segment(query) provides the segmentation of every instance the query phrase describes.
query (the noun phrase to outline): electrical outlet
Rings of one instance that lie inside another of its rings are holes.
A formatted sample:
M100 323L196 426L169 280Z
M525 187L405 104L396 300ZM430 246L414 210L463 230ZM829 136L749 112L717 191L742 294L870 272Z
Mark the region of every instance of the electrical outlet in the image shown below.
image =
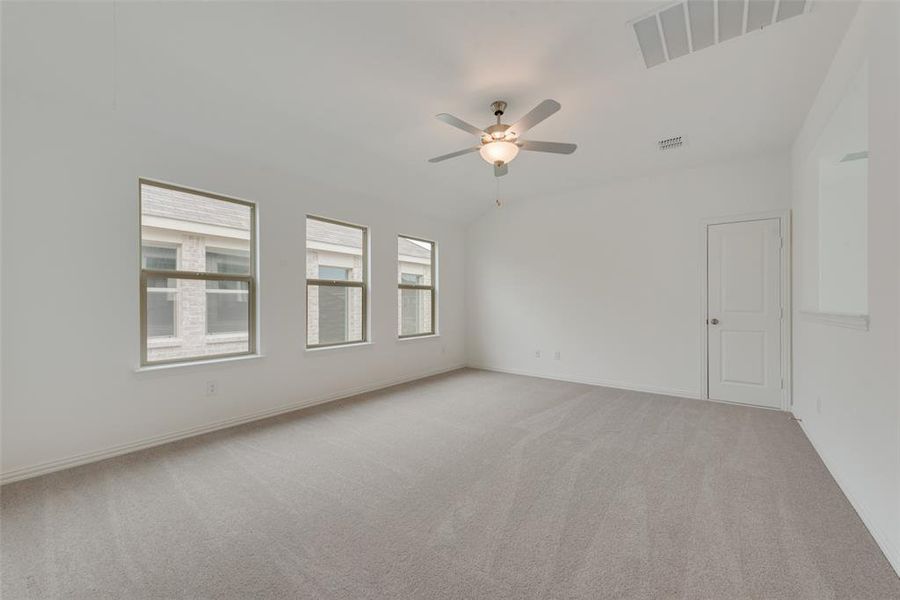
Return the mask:
M556 351L554 354L554 359L556 360L560 360L561 358L561 353L560 351Z
M535 353L535 358L537 359L541 358L541 352L540 350L536 350Z
M213 396L217 395L218 389L218 383L215 381L206 381L206 396Z

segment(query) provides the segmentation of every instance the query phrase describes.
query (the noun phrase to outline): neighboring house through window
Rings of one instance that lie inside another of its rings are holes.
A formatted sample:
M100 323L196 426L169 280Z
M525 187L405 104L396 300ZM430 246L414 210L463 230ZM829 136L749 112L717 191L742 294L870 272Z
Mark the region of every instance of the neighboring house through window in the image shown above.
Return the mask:
M206 334L242 334L248 330L248 311L249 291L245 281L206 281ZM207 247L206 254L207 273L243 274L249 272L249 253L245 251L217 249Z
M148 338L172 338L176 336L176 323L177 289L174 281L165 277L153 277L147 279L147 305L148 323L147 334ZM147 245L142 245L142 265L144 269L163 270L176 270L178 249L174 247Z
M152 364L190 361L204 358L255 353L255 205L248 202L171 185L140 180L141 280L141 364Z
M367 230L363 227L316 217L308 217L306 222L307 236L307 346L311 348L338 345L366 341L367 262Z
M331 344L343 342L348 340L350 310L350 296L344 287L323 286L319 287L319 310L318 319L320 344ZM347 268L322 265L318 266L319 280L349 281L351 269Z
M411 337L434 334L435 330L435 310L436 306L435 285L434 242L398 235L398 336L403 337Z

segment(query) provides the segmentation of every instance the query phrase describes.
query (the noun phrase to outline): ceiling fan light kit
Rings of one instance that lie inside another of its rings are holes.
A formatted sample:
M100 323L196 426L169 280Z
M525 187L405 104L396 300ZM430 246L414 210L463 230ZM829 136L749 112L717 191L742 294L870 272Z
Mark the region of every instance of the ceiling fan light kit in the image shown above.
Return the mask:
M482 145L479 151L482 158L487 162L493 165L498 163L502 164L511 162L517 155L519 151L519 147L514 142L498 140L489 142Z
M436 116L440 120L450 125L480 137L481 141L480 145L429 159L434 163L465 154L478 151L483 159L494 167L494 176L499 177L508 174L508 164L515 159L520 150L566 154L574 152L577 146L573 144L519 140L519 135L527 131L559 110L561 106L557 101L548 99L544 101L514 124L510 125L500 122L507 106L505 101L499 100L492 102L491 107L497 122L482 130L450 114L442 113Z

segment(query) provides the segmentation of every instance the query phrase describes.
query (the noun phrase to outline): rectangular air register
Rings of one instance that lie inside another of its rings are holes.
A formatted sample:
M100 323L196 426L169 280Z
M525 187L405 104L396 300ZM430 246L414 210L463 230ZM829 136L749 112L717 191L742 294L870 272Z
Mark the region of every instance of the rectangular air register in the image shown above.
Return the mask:
M676 136L674 137L667 138L658 141L658 147L660 151L671 150L683 146L684 140L682 136Z
M807 12L812 0L685 0L676 4L667 6L632 23L647 68L652 67L727 40Z

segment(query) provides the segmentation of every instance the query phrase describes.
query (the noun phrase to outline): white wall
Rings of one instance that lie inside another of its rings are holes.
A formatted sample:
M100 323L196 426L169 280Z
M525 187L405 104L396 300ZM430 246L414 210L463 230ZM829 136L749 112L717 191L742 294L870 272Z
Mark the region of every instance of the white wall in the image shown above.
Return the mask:
M391 210L381 199L351 195L335 185L318 183L299 163L295 172L274 172L245 158L203 146L187 129L176 139L159 131L143 114L133 113L115 94L127 95L127 81L112 82L114 72L139 80L142 64L113 65L124 57L112 53L112 12L109 4L73 3L8 3L3 13L2 168L2 295L2 473L9 477L30 468L268 410L341 395L463 364L463 231L458 225ZM139 357L138 292L138 179L139 175L257 201L259 209L261 358L212 366L195 366L136 373ZM307 212L369 225L372 243L372 346L306 352L305 348L303 217ZM439 244L440 338L397 341L396 233L436 240ZM205 382L218 381L218 396L205 397Z
M700 319L701 219L790 207L790 166L787 150L762 156L737 158L724 163L618 182L580 192L522 202L511 199L502 209L489 211L469 228L467 242L467 346L470 365L687 396L700 395L701 350Z
M863 64L868 61L869 100L868 253L868 300L870 323L869 331L838 327L806 317L794 320L794 412L802 421L804 430L896 569L900 572L900 352L897 345L900 334L900 294L897 287L900 276L900 185L897 174L900 163L900 96L898 85L900 4L863 2L851 26L793 148L794 218L798 225L795 242L795 308L815 308L817 270L816 209L817 183L810 157L829 120Z

